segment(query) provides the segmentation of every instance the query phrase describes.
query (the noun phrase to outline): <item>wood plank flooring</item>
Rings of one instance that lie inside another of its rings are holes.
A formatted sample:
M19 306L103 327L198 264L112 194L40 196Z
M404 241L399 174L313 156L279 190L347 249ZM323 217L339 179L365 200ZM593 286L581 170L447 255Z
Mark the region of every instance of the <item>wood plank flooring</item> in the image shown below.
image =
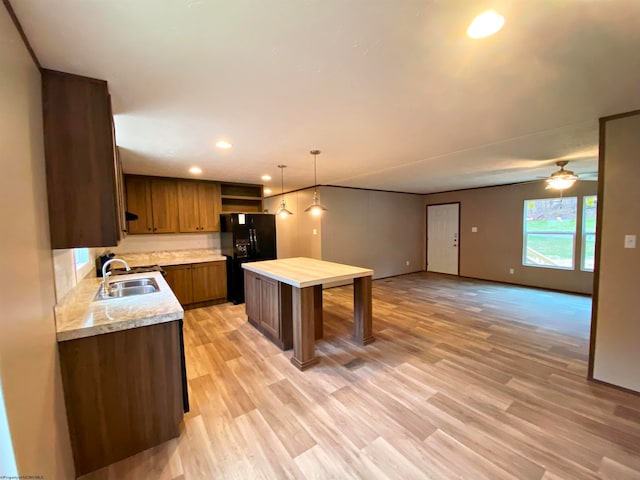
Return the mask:
M424 273L373 281L373 325L376 341L364 348L352 343L353 287L340 287L324 291L324 339L315 346L321 363L302 373L289 363L292 351L282 352L247 323L243 305L223 304L185 312L185 345L191 405L178 438L88 475L82 479L324 479L328 478L397 479L640 479L640 396L586 381L591 298Z

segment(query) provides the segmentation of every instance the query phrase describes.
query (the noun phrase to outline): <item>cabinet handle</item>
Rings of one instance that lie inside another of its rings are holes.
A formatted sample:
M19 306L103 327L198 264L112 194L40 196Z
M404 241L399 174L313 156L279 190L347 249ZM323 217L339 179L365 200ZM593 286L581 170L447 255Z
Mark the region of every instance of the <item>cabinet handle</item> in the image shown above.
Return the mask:
M148 227L148 231L151 231L153 229L150 227Z
M157 231L157 228L153 228L153 231Z

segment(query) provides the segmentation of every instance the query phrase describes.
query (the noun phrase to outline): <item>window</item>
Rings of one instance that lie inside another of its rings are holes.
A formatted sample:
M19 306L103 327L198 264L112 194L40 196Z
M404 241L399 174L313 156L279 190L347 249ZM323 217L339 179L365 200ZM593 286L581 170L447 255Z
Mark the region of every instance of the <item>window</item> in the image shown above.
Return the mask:
M78 271L89 263L89 248L75 248L74 251L75 267L76 271Z
M597 208L597 196L593 195L594 196L585 196L583 199L582 245L581 269L585 271L594 271L595 243L596 226Z
M574 256L577 210L577 197L567 197L563 198L556 198L524 200L523 265L541 267L565 269L574 269Z

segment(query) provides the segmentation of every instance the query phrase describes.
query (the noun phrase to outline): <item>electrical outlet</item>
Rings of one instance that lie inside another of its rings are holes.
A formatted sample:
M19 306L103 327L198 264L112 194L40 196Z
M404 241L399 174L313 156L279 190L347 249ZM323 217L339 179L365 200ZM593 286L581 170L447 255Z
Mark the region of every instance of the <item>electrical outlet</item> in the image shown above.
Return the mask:
M625 235L624 244L624 248L631 249L637 248L636 247L636 235Z
M474 233L478 232L478 227L474 226L471 229L472 232Z
M314 228L312 232L313 235L317 235L318 233L317 229Z
M410 265L410 261L408 259L406 262L406 266L409 266Z
M509 270L509 274L514 274L515 272L514 268L510 268Z

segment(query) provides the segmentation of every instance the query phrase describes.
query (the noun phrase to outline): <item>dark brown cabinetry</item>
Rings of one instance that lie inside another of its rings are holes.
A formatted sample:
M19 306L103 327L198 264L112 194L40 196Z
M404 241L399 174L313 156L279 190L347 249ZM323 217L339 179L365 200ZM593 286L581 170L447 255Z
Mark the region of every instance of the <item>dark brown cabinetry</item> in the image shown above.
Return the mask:
M291 308L291 286L252 272L244 270L245 290L246 312L249 322L282 349L290 349L293 345Z
M178 207L177 202L178 194L176 182L171 180L157 177L153 178L127 175L126 183L127 211L139 216L137 220L129 220L128 225L128 232L132 234L153 233L178 233Z
M220 230L219 216L220 212L220 187L219 183L209 182L177 181L178 193L178 207L179 231L183 233L192 232L216 232Z
M179 426L188 402L182 343L182 320L175 321L72 340L58 343L69 429L77 476L82 475L179 436Z
M42 74L44 141L45 149L51 247L55 249L61 248L115 246L123 235L123 225L120 225L121 214L118 210L118 177L121 173L118 168L112 124L110 101L107 85L105 81L44 69Z
M191 308L207 303L216 303L225 302L227 293L226 286L226 265L225 261L217 261L213 262L206 262L191 264L167 266L163 267L166 273L165 279L182 305Z

